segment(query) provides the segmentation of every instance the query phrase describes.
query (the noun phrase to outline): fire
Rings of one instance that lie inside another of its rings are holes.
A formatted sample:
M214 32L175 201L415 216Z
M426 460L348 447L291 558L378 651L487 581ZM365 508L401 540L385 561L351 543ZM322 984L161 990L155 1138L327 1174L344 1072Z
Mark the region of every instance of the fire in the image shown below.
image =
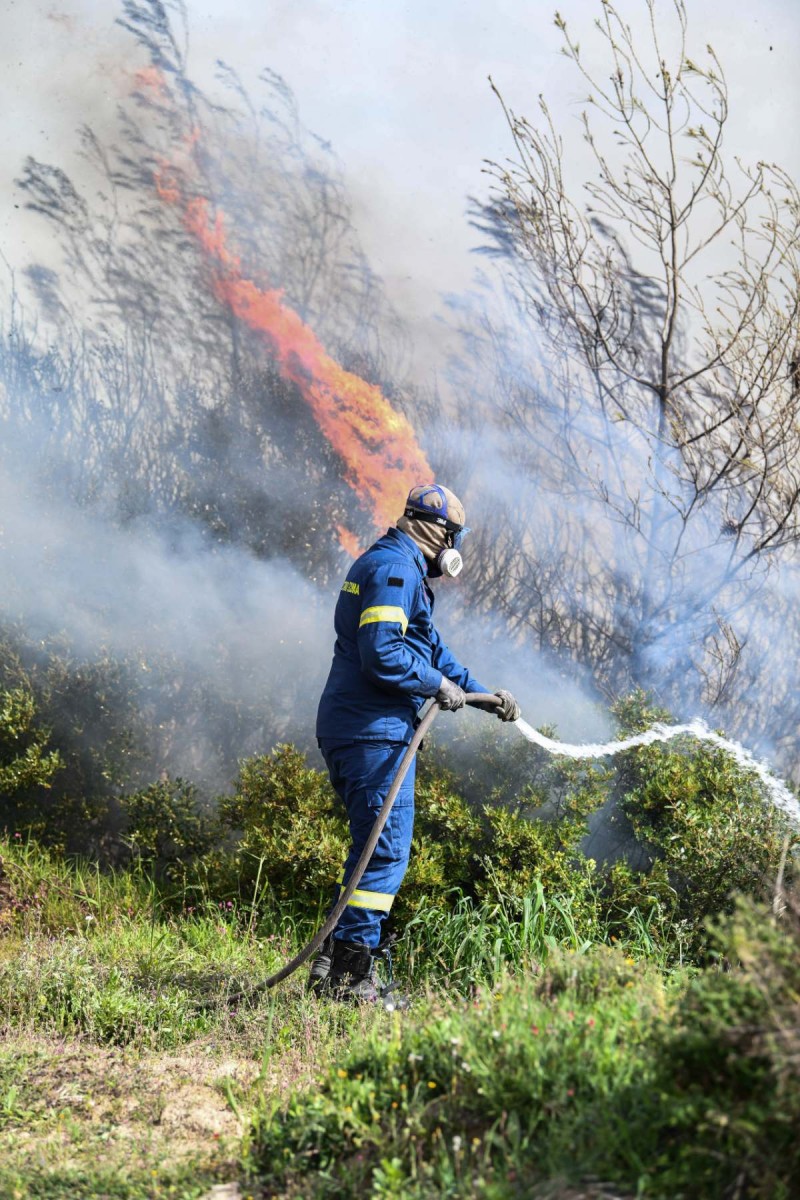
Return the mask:
M179 185L164 171L155 180L162 200L182 207L184 224L214 265L213 287L216 295L243 322L262 337L284 376L297 386L323 433L344 462L346 482L355 490L361 503L370 511L377 526L392 524L401 512L410 486L434 476L408 419L394 409L379 388L343 368L325 349L313 331L286 302L281 289L265 289L243 274L239 258L229 249L223 212L217 211L212 218L208 201L202 197L185 200ZM347 529L338 529L341 546L352 555L358 553L357 539Z
M336 532L342 549L353 558L357 557L362 551L356 535L342 525L336 525Z
M154 65L150 65L136 70L134 74L134 84L138 87L164 97L168 95L168 90L165 78L161 70Z

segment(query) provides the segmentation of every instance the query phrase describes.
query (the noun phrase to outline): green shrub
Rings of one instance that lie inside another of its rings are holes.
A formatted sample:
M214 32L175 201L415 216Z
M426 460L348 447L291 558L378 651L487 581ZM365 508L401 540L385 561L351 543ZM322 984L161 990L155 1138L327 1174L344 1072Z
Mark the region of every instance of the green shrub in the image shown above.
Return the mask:
M124 797L119 802L125 830L125 838L136 860L147 867L157 880L185 886L200 872L200 861L204 874L218 866L222 832L220 821L213 808L201 803L197 787L183 780L167 778Z
M291 745L278 745L271 754L250 758L242 763L233 794L220 800L220 820L225 828L237 831L238 841L228 865L229 884L250 899L257 887L263 897L273 901L298 901L317 911L322 895L329 896L340 875L349 844L346 819L325 774L307 766L304 755Z
M268 1182L295 1194L350 1197L391 1195L416 1200L443 1196L513 1199L543 1193L558 1181L566 1194L592 1180L605 1179L609 1192L666 1200L737 1196L744 1200L793 1200L800 1171L800 1041L800 921L774 921L767 910L745 899L713 935L721 963L692 974L678 971L668 978L617 950L600 947L585 955L555 953L544 970L503 979L469 998L435 995L404 1018L378 1020L327 1069L314 1087L295 1091L282 1111L266 1096L254 1122L254 1149Z
M578 907L592 888L594 865L579 850L587 831L587 815L602 802L602 786L606 773L567 762L536 763L513 799L508 794L508 781L493 771L496 743L488 741L487 772L479 772L474 760L467 786L473 800L466 799L460 781L452 771L437 764L423 767L418 788L414 846L404 891L425 890L442 900L453 887L480 900L498 896L520 899L533 893L538 882L549 892L571 892ZM479 794L475 784L480 774L497 781L497 788Z
M691 1177L694 1195L737 1195L765 1200L790 1200L800 1177L800 993L800 921L797 906L778 922L767 907L738 897L732 914L714 925L711 939L721 964L696 976L678 1005L673 1026L660 1040L656 1087L669 1101L666 1119L662 1123L660 1157L665 1187L674 1178L676 1191Z
M470 800L438 752L426 751L419 760L415 831L407 876L393 908L393 922L401 930L423 908L430 925L432 908L453 913L464 897L480 903L500 902L510 919L522 919L524 906L541 886L548 897L569 897L569 918L577 941L621 940L665 961L701 957L707 944L706 917L728 910L734 891L758 895L777 865L788 828L784 819L765 799L760 783L721 750L686 738L618 755L616 770L557 760L542 761L538 751L516 799L509 798L507 778L499 776L497 791L478 788L478 779L492 780L496 741L487 742L488 768L483 772L473 755L467 781ZM244 762L233 796L222 801L222 820L239 838L227 875L229 889L249 900L257 889L265 898L302 905L311 919L327 904L348 849L347 821L324 773L311 769L296 749L284 745L269 755ZM581 850L589 814L615 800L617 821L646 853L647 868L638 869L623 858L598 868ZM665 717L639 692L616 707L624 735Z
M608 873L609 921L624 920L631 908L659 905L661 919L691 950L700 951L706 940L705 924L708 917L729 910L735 892L759 897L777 869L787 835L790 846L800 844L800 835L766 797L764 787L755 775L741 768L726 751L685 736L665 743L635 749L619 756L614 791L620 815L651 859L648 870L636 872L619 863ZM650 706L642 693L636 693L615 707L623 735L636 732L669 715Z
M525 909L540 888L550 904L566 905L562 926L575 944L617 939L663 961L700 960L706 948L705 918L727 910L734 891L758 894L777 864L788 828L781 814L764 801L762 785L719 749L684 738L628 752L601 768L550 757L506 731L503 738L487 733L480 749L458 752L465 779L448 768L439 750L428 748L419 761L416 824L409 869L391 918L401 930L423 909L432 936L435 909L455 915L464 899L478 905L500 905L503 920L525 920ZM212 900L239 898L262 913L278 904L289 905L294 920L317 922L334 892L349 845L346 817L324 773L311 768L295 747L280 745L270 754L242 761L233 794L221 799L217 818L189 782L167 779L120 798L125 772L122 738L106 762L90 706L77 701L78 692L113 711L116 730L121 710L111 694L124 681L98 665L98 679L62 664L62 681L77 689L73 731L80 742L86 721L94 732L80 751L67 739L56 788L22 787L6 805L6 821L61 850L108 832L110 805L115 809L116 842L126 836L138 861L170 887L199 888ZM645 870L625 858L597 867L582 851L590 815L605 806L645 855ZM31 688L19 683L6 706L6 725L24 748L33 747L27 764L41 773L56 768L35 721ZM665 717L638 692L616 707L623 735ZM100 772L106 797L88 781ZM510 762L520 778L514 794ZM106 836L104 854L114 849Z
M450 910L455 897L464 895L480 901L499 898L521 912L523 899L542 881L549 892L572 892L575 912L592 909L593 865L576 849L586 829L579 796L543 820L530 820L528 802L511 809L488 802L477 808L465 801L452 774L442 767L424 771L417 789L415 831L408 873L393 910L393 918L401 928L422 905ZM221 800L220 820L227 829L237 832L237 845L228 865L229 886L249 900L257 888L264 899L303 903L311 914L327 903L341 871L349 846L348 822L325 773L314 770L294 747L283 745L268 755L246 760L241 767L234 794Z
M4 800L5 818L8 822L9 809L14 810L14 798L21 792L33 788L49 788L54 775L63 764L57 751L48 751L48 730L36 726L36 702L28 686L20 686L9 689L0 689L0 797Z
M0 626L0 688L21 689L33 698L36 714L30 731L47 730L50 750L58 755L59 769L45 781L32 779L19 786L4 809L4 825L36 837L40 842L75 853L100 857L113 853L116 797L141 763L139 745L144 739L129 665L104 656L92 661L76 661L67 645L56 639L36 643L19 630Z

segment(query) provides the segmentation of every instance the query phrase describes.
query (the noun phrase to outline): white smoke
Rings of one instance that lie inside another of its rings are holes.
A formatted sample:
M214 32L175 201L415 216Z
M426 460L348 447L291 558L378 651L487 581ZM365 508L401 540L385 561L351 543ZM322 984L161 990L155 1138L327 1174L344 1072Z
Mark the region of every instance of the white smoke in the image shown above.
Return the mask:
M5 469L0 476L0 543L4 580L3 617L20 622L32 640L66 638L70 656L92 660L101 654L132 661L141 672L138 683L145 694L165 662L173 663L221 700L263 714L263 738L241 746L240 754L268 751L276 735L311 740L316 704L331 656L331 597L320 592L284 559L261 560L239 547L212 545L189 520L159 528L146 520L121 528L75 504L65 495L54 501L33 478L11 478ZM216 745L213 714L202 718L177 711L168 714L171 726L169 759L150 763L151 773L165 768L191 777L199 770L216 787L230 782L231 763L214 761L212 747ZM159 738L155 729L151 741L158 755ZM167 681L156 685L168 693ZM159 707L169 704L165 693Z

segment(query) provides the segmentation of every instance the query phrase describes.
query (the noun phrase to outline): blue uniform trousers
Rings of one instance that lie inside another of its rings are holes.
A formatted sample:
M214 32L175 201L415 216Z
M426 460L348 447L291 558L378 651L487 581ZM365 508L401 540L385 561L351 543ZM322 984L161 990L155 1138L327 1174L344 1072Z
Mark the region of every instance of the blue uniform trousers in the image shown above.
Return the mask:
M335 938L360 943L374 949L381 941L381 929L406 871L413 832L416 755L411 764L369 864L335 931ZM340 885L347 883L370 833L407 747L406 743L369 741L345 743L320 738L319 745L329 771L332 784L345 806L350 826L351 850L346 860ZM341 893L338 886L333 903Z

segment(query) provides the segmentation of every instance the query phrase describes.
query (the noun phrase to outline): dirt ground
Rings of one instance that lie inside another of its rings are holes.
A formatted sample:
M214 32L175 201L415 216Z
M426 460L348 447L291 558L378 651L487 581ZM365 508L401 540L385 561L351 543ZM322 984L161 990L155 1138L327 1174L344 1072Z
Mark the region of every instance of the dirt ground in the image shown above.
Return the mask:
M153 1179L153 1195L180 1194L158 1184L183 1163L235 1181L241 1174L241 1138L245 1128L236 1097L244 1094L258 1074L257 1064L216 1053L213 1047L190 1047L178 1054L138 1052L130 1048L100 1047L73 1041L15 1034L0 1045L0 1176L5 1175L8 1200L26 1200L26 1180L36 1174L38 1196L46 1178L85 1177L88 1190L94 1162L105 1179L132 1174ZM245 1194L220 1185L214 1199Z

